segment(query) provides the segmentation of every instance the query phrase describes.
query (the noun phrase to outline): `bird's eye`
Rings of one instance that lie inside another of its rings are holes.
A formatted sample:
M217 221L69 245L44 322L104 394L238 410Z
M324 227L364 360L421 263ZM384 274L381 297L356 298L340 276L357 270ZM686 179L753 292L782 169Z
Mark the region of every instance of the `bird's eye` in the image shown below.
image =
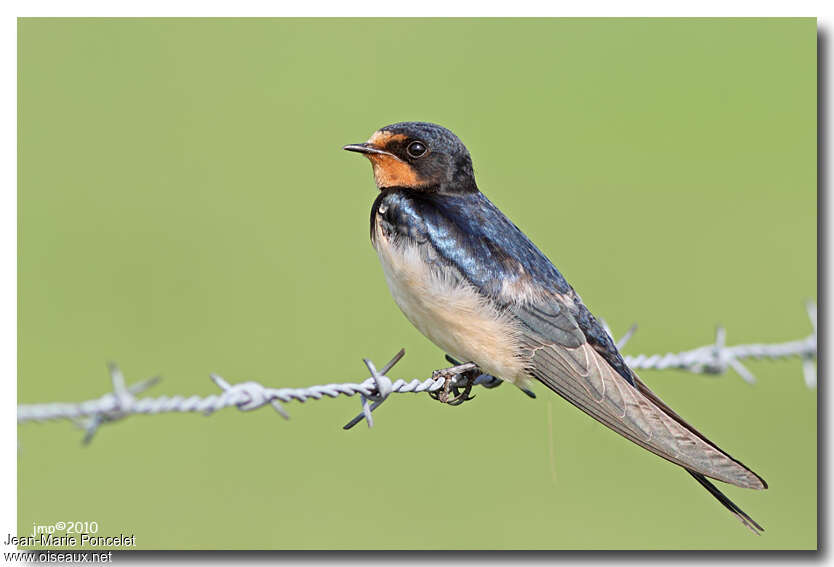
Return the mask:
M426 153L427 149L424 143L419 141L412 141L407 147L407 152L410 157L414 158L418 158L422 156Z

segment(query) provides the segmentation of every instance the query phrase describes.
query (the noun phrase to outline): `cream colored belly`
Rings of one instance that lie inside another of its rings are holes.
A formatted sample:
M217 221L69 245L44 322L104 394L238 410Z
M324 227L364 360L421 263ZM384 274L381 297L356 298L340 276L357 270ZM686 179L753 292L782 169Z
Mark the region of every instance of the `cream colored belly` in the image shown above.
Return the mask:
M526 384L527 378L523 363L516 357L520 350L517 338L518 334L510 316L500 312L470 284L457 282L449 274L430 266L421 259L417 245L397 250L381 233L377 231L375 244L389 288L398 306L413 325L445 352L463 362L474 362L485 372L520 385Z

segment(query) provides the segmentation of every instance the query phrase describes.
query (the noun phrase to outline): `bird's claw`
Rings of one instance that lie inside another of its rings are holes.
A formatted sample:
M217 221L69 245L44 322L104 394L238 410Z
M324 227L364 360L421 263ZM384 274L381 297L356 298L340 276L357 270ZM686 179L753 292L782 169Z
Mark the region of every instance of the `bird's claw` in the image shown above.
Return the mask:
M465 387L463 392L461 394L456 386L451 388L455 395L454 398L450 399L445 402L449 405L455 406L460 405L465 402L474 399L475 395L470 395L472 387L472 382L475 380L470 380Z
M444 384L442 388L435 391L430 391L429 394L432 398L443 403L454 406L460 405L466 401L473 399L475 395L470 395L472 387L480 372L474 363L466 363L443 369L434 371L432 375L433 380L444 378ZM462 392L460 391L461 387L455 384L455 377L461 376L465 381ZM450 361L455 362L452 358Z

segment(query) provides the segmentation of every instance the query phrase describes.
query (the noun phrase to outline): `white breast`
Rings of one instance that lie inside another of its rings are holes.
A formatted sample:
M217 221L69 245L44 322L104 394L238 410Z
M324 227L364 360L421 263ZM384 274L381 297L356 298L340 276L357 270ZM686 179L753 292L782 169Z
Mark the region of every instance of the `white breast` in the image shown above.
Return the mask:
M391 243L375 223L375 244L389 288L397 304L412 324L441 349L462 362L474 362L485 372L523 386L527 380L523 363L516 357L520 350L517 331L510 316L500 311L471 285L454 277L449 268L439 268L429 264L422 258L418 245L396 245Z

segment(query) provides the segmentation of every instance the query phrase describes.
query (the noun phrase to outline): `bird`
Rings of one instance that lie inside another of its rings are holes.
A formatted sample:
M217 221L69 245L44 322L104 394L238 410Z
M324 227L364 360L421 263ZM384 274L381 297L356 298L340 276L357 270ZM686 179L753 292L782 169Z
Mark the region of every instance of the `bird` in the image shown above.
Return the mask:
M614 341L551 261L478 188L469 151L455 134L440 125L426 122L400 122L380 128L365 142L346 145L342 149L362 154L370 160L378 192L370 211L370 237L393 299L408 320L451 359L473 364L484 373L509 382L528 392L531 383L539 382L599 422L647 450L683 468L753 533L760 534L765 529L730 500L710 479L750 489L767 489L766 480L716 445L666 405L626 364Z

